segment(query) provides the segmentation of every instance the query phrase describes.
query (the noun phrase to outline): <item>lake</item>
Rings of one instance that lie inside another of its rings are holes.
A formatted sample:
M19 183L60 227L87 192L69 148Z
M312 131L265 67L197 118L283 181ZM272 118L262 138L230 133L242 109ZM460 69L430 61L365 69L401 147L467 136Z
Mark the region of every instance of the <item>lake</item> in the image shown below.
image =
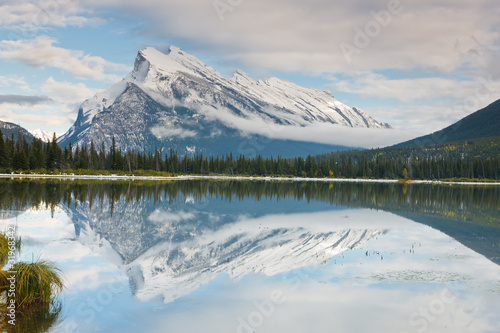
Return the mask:
M47 180L37 181L2 179L0 183L0 227L4 230L13 225L23 244L17 260L32 261L38 258L53 260L62 271L66 287L50 309L18 316L16 328L3 324L5 329L14 332L298 332L500 332L500 189L496 186L452 186L411 184L245 181L133 181Z

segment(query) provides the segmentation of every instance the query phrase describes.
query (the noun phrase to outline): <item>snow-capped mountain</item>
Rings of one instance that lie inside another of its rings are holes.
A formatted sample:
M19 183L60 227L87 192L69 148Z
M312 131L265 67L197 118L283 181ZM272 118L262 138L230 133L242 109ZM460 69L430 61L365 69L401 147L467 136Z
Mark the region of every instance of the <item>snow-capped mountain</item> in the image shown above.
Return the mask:
M41 129L36 129L29 132L35 137L45 142L51 142L53 138L54 133L47 132ZM57 133L56 136L57 138Z
M278 153L284 154L289 150L300 155L302 150L308 153L329 151L335 148L328 144L299 143L300 139L280 134L284 128L302 128L329 124L334 132L339 126L354 128L391 128L388 124L378 122L360 109L349 107L336 100L330 92L307 88L276 78L265 80L255 80L241 71L237 71L232 78L228 79L196 58L175 47L170 47L168 55L149 47L138 52L133 70L121 81L108 90L97 94L81 104L76 122L59 140L59 144L89 145L92 139L98 147L103 140L108 148L113 135L122 149L148 150L156 148L175 148L182 152L191 149L210 154L231 152L246 154L250 151L261 154Z

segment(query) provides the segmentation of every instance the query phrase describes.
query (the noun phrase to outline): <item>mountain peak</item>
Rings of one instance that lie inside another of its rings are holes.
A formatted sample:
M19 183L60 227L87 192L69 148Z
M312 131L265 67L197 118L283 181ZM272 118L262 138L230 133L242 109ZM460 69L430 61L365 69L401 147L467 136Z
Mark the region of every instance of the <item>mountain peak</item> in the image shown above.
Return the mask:
M181 49L175 46L169 46L167 52L163 52L159 50L154 47L146 47L138 52L143 56L143 57L150 61L155 62L162 62L169 58L173 59L178 57L188 55Z
M233 75L230 81L234 82L238 84L239 83L241 84L245 82L250 83L254 83L258 82L256 81L251 77L241 70L237 70Z
M140 51L136 59L136 65L134 69L138 68L137 63L138 61L140 63L146 61L158 71L162 74L172 74L180 72L199 75L205 72L216 72L214 70L195 57L174 46L170 46L167 53L162 52L153 47L148 47Z
M185 54L185 52L180 48L173 45L169 46L169 51L168 55L175 55L184 56Z

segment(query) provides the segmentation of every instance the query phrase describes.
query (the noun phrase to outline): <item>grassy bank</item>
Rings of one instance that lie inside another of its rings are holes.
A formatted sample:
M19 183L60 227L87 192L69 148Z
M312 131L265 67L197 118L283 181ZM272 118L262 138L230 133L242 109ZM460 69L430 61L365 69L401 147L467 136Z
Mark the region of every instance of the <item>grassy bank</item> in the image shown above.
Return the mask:
M66 170L63 172L51 172L47 173L33 172L22 172L0 173L0 178L64 179L73 180L113 180L136 181L141 180L154 182L196 179L213 180L235 180L242 181L246 180L283 181L306 181L329 182L357 182L384 183L417 184L434 184L485 185L500 185L500 181L489 179L451 178L435 180L392 179L386 178L382 179L362 177L364 178L342 178L326 177L322 178L308 177L300 177L285 175L262 176L242 175L211 174L207 175L195 174L173 174L165 172L147 171L130 172L118 171L114 172L108 171L84 170Z

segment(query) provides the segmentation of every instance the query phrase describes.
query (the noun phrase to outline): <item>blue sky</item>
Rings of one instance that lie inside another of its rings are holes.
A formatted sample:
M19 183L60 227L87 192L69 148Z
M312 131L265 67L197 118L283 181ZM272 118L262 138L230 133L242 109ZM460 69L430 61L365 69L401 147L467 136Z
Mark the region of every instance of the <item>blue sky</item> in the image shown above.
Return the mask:
M262 0L84 0L80 1L62 0L3 0L0 10L0 120L13 122L32 130L37 128L64 133L75 121L79 104L99 91L107 88L130 71L138 50L146 46L164 48L168 45L175 45L199 58L228 77L238 68L257 78L275 76L306 86L329 90L343 103L362 108L377 120L386 122L412 136L437 130L497 100L500 95L499 68L500 6L497 0L468 1L464 0L415 1L407 0L342 1L312 0L276 0L271 2Z

